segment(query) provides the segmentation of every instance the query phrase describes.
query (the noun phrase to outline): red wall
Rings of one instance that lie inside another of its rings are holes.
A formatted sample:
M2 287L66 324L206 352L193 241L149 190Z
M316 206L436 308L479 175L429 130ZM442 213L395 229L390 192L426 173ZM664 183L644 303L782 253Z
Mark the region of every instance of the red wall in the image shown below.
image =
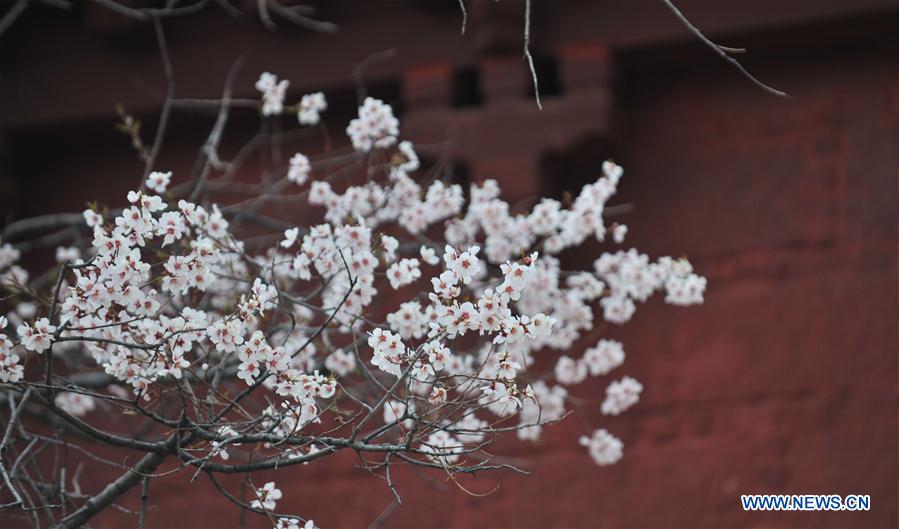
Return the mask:
M899 525L899 400L899 275L899 217L899 75L895 40L838 41L768 55L752 63L754 73L795 96L789 102L761 93L724 64L676 47L675 57L687 58L689 66L671 67L665 47L619 57L613 95L617 114L602 125L609 142L552 145L553 154L571 157L571 167L587 166L610 152L626 166L620 202L634 204L636 211L619 219L630 225L630 242L653 255L686 255L710 281L704 306L678 309L654 300L639 309L633 323L607 332L624 343L629 358L614 375L632 374L646 385L642 402L622 417L606 418L593 407L548 430L539 444L501 443L495 450L531 471L531 477L492 473L461 481L470 495L439 474L396 468L395 481L405 503L385 517L383 527L564 527L585 526L894 527ZM316 464L270 473L285 493L284 508L311 517L325 528L369 526L393 500L385 483L357 468L355 454L345 453ZM508 188L558 190L581 177L538 165L550 152L514 148L526 135L517 119L532 110L530 100L518 101L499 110L490 103L461 110L409 108L411 140L431 142L449 118L490 114L489 142L499 136L511 149L499 159L467 158L473 179L495 178ZM161 527L222 527L237 524L237 510L201 480L188 485L189 473L154 481L149 525ZM746 513L739 506L740 493L804 493L871 494L870 513ZM625 441L625 458L614 467L596 468L575 439L600 425ZM577 126L597 109L589 99L576 115L554 110L564 105L565 92L547 103L554 127ZM95 527L134 526L134 517L111 511ZM599 396L608 382L593 380L571 391L578 396ZM415 101L415 83L406 78L404 98ZM253 516L247 523L262 526L268 522ZM589 254L570 257L588 265Z

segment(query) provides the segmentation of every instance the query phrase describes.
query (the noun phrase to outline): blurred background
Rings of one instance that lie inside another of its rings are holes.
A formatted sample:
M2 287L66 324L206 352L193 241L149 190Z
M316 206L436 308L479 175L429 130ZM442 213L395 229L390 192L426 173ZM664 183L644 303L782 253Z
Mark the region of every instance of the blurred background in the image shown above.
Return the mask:
M315 519L321 527L899 527L899 235L899 3L895 0L679 0L675 3L704 33L722 45L749 48L740 61L761 80L792 95L789 101L764 93L703 45L660 2L648 0L534 1L532 45L544 109L538 110L522 54L523 1L468 1L468 31L460 36L461 14L456 0L306 1L341 29L336 34L320 34L285 23L269 32L255 14L255 2L234 2L245 15L238 19L213 7L164 21L179 98L218 98L229 70L241 56L247 57L235 80L235 97L257 98L252 84L263 70L291 80L288 102L310 91L324 90L331 106L324 116L335 143L342 143L360 89L395 106L404 138L414 141L426 160L448 159L460 181L499 180L510 203L540 194L561 197L598 177L602 160L612 157L626 168L617 203L633 206L616 220L629 224L629 242L654 257L686 255L709 282L704 306L682 310L651 299L628 325L603 332L624 343L628 358L620 373L637 377L646 387L639 405L620 417L604 417L594 405L545 432L539 444L504 442L496 449L526 467L533 475L485 474L463 482L469 494L441 476L402 470L394 479L405 503L397 508L385 483L357 467L356 455L348 453L274 473L290 510ZM34 3L0 39L0 222L83 209L89 200L117 206L140 179L142 164L117 125L117 103L142 121L144 140L151 141L167 84L152 27L86 1L68 12ZM149 527L237 527L237 510L208 484L183 472L154 482ZM738 496L746 494L871 494L870 512L743 512ZM158 167L187 173L216 116L213 111L174 113ZM601 426L624 440L625 458L613 467L596 467L575 439ZM235 110L222 150L249 138L259 127L255 110ZM113 510L96 520L95 527L135 527L135 517ZM112 475L102 467L82 477L82 488L96 491ZM606 384L572 389L577 397L598 397ZM566 258L587 266L596 255L585 251ZM269 525L267 519L246 518L249 527Z

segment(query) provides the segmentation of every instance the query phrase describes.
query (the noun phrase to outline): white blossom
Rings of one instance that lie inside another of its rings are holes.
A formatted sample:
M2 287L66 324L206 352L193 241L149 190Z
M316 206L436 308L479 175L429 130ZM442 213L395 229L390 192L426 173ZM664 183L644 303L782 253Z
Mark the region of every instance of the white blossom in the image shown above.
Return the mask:
M587 367L584 362L579 362L572 358L567 356L562 356L557 361L555 368L555 378L561 383L567 385L574 385L580 383L586 378L587 372Z
M75 392L62 392L57 394L54 400L57 407L74 416L79 417L85 415L96 408L96 400L94 397Z
M62 270L58 291L48 291L20 265L21 252L9 243L0 245L0 287L9 301L0 320L0 383L25 382L25 363L50 348L63 359L61 376L85 366L111 378L107 392L122 399L188 395L184 387L201 384L215 415L235 395L256 394L208 425L192 448L200 459L308 462L313 454L328 455L335 445L317 435L368 414L383 418L383 431L367 443L399 443L441 465L467 464L464 452L510 429L522 440L538 441L545 427L566 417L570 398L566 387L608 374L625 362L624 345L604 338L583 352L579 346L602 319L619 324L630 321L639 306L657 294L673 305L702 304L707 283L686 259L657 258L618 245L597 255L590 270L571 270L559 253L590 241L623 244L629 229L622 224L605 225L606 204L616 196L623 169L610 161L602 165L602 176L582 188L570 202L539 197L531 208L506 202L495 179L464 187L415 173L422 167L412 142L399 139L399 122L388 104L368 97L346 129L356 153L342 153L353 173L338 168L327 180L315 180L308 156L298 153L267 171L309 188L308 194L284 192L285 181L263 181L266 202L252 197L221 205L193 202L179 185L169 190L172 173L151 172L139 189L128 192L125 207L92 204L83 214L89 236L81 244L56 248L56 271ZM284 101L289 83L266 71L256 84L264 117L297 110L299 125L318 124L327 105L322 92L307 94L297 103ZM643 386L629 376L609 384L600 409L607 416L621 413L638 402ZM597 464L611 464L622 457L622 442L604 430L579 438ZM96 398L60 388L53 402L75 416L96 410ZM274 510L283 493L269 481L247 499L255 509ZM299 529L301 517L273 514L276 529ZM366 408L361 402L378 402L381 409ZM309 221L294 227L285 218ZM336 166L322 158L322 171Z
M172 172L163 172L153 171L147 177L146 184L147 188L159 193L164 193L169 185L172 177Z
M289 83L288 79L279 81L277 76L268 72L263 72L257 81L255 86L257 90L262 93L263 100L262 113L265 116L277 115L282 113L284 100Z
M606 374L623 363L625 356L622 343L616 341L603 339L598 342L596 346L586 350L583 356L584 363L592 376L602 375Z
M31 351L41 353L50 347L53 334L56 330L55 326L51 325L47 318L41 318L31 325L27 324L20 325L17 330L22 346Z
M280 489L276 488L276 484L273 482L267 482L260 488L256 489L256 496L258 497L251 502L251 507L258 509L263 509L267 511L275 510L277 501L282 498L282 493Z
M300 153L296 153L291 158L289 162L289 166L287 178L298 185L303 185L308 181L311 170L311 164L307 156Z
M432 248L424 245L420 247L420 254L422 261L432 266L435 266L439 264L440 260L435 250Z
M103 221L103 216L91 209L87 209L83 211L83 215L86 223L88 227L93 228L102 225Z
M419 263L418 259L402 259L389 267L387 271L387 276L392 288L396 289L409 284L421 277L421 272L419 268Z
M327 103L324 95L321 91L309 94L303 95L300 101L299 111L297 115L300 125L314 125L319 123L320 119L320 113L327 109Z
M395 400L389 400L384 404L383 419L386 424L398 423L401 422L402 426L407 429L411 429L415 423L412 417L414 410L414 405L412 402L408 407L404 402Z
M616 243L621 244L624 242L628 229L626 225L618 224L613 229L613 239Z
M602 404L601 408L603 413L609 415L618 415L638 402L643 386L638 381L631 377L625 376L621 380L612 382L606 389L606 397Z
M0 382L5 383L14 383L20 381L24 374L24 368L20 362L21 358L15 351L15 345L6 335L1 332L0 333ZM0 317L0 332L6 326L7 322L5 317Z
M614 464L621 459L623 452L623 443L604 429L599 429L593 432L592 436L581 436L579 442L581 446L587 447L590 455L598 465L602 466Z
M81 258L81 253L78 247L63 247L61 246L56 248L55 256L56 262L61 264L66 263L73 263Z
M469 247L466 251L458 252L450 246L446 246L443 258L448 270L453 272L463 284L468 284L478 275L481 269L481 263L477 257L480 247L476 246Z

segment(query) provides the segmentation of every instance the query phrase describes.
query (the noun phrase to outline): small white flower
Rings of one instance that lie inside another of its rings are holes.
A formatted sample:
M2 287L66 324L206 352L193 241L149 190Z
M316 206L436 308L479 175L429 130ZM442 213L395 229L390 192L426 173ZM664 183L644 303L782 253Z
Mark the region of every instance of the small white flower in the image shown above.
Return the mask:
M81 256L80 250L76 247L57 247L55 254L56 261L61 264L66 263L71 263L77 261Z
M251 502L251 507L258 509L263 509L267 511L271 511L275 509L277 500L282 499L282 492L276 486L274 482L267 482L260 488L255 490L257 498Z
M428 402L433 405L440 404L447 401L447 393L446 388L438 386L434 386L428 397Z
M623 174L623 168L612 161L608 160L608 161L603 162L602 167L604 175L608 178L615 184L618 182Z
M320 113L327 109L327 103L324 94L321 92L303 95L300 102L300 107L297 115L300 125L314 125L319 123L320 119Z
M17 332L20 338L22 346L31 351L40 353L49 348L51 344L52 335L56 331L56 327L50 324L48 318L43 318L36 321L33 325L23 324L18 327Z
M299 232L299 227L294 227L296 228L291 228L284 231L284 239L280 242L280 246L284 248L290 248L296 242Z
M458 276L463 284L468 284L475 277L479 275L481 268L480 260L476 257L480 249L480 246L470 246L465 252L458 252L450 246L448 244L445 249L444 258L447 268Z
M103 225L103 216L91 209L87 209L82 212L87 226L92 228Z
M440 260L435 250L427 246L421 246L420 251L420 255L423 261L428 264L434 266L439 264Z
M56 395L54 399L56 406L74 416L78 417L82 416L96 408L96 399L91 396L73 392L63 392Z
M397 289L403 286L411 283L421 277L421 272L419 268L419 263L418 259L402 259L389 267L386 272L390 284L393 289Z
M300 153L295 153L291 159L290 158L287 179L299 185L305 184L309 177L311 170L311 165L308 157Z
M621 244L624 242L628 229L627 225L621 224L617 224L613 229L613 239L616 243Z
M164 193L170 183L172 172L151 172L148 176L146 182L146 186L150 189L158 193Z
M597 465L603 466L613 464L622 458L623 450L623 443L604 429L597 429L590 437L586 436L582 436L579 440L580 445L588 448L589 453Z
M386 425L398 422L402 419L402 426L407 429L411 429L414 424L414 420L411 416L414 410L414 406L411 402L409 407L403 402L395 400L389 400L384 404L383 419ZM410 417L403 419L403 418L407 413L407 410Z

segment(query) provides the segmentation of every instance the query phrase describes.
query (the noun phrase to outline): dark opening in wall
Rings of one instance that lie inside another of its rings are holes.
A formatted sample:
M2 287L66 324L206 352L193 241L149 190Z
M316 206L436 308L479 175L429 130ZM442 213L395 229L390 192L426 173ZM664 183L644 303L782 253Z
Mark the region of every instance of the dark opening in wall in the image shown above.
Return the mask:
M399 79L389 78L390 79L364 80L364 96L379 99L392 106L395 115L401 115L404 110ZM326 90L329 111L345 113L354 118L358 112L357 108L361 103L360 99L359 87L352 85L344 85Z
M457 184L461 186L467 203L470 193L470 188L472 181L471 171L468 165L459 161L448 161L444 169L444 181L450 184Z
M456 108L460 107L477 106L482 104L483 98L480 89L480 72L478 68L474 66L467 66L454 71L452 81L452 87L451 106Z
M540 96L542 98L562 95L563 91L559 71L559 65L558 61L555 57L546 56L542 57L534 57L534 67L537 77ZM531 80L527 83L528 89L527 96L533 98L535 94L533 82ZM529 69L527 74L530 75Z
M563 199L567 196L576 196L584 185L595 181L602 173L602 164L605 160L614 159L614 147L607 138L592 136L588 136L566 148L547 152L541 159L539 167L541 179L546 196L558 199Z
M441 159L433 156L433 153L419 151L418 154L420 159L421 169L417 172L418 178L416 179L425 189L432 181L440 180L449 185L458 184L462 187L467 199L471 182L471 171L466 163L456 160Z

